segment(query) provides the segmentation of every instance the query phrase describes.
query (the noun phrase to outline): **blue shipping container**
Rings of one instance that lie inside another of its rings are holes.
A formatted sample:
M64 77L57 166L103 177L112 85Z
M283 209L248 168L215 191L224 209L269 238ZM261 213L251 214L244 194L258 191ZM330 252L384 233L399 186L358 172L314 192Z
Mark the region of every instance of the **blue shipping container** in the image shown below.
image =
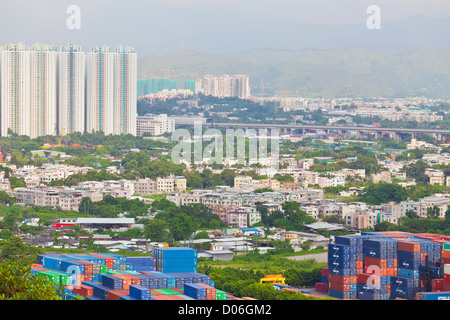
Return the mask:
M185 284L184 289L184 294L191 297L196 299L197 300L206 300L206 288L201 287L195 284Z
M337 252L328 252L328 260L332 259L336 260L351 261L356 261L357 259L357 253L353 253Z
M143 287L145 286L137 285L130 285L129 290L129 295L134 298L138 300L150 300L151 298L151 293L150 289Z

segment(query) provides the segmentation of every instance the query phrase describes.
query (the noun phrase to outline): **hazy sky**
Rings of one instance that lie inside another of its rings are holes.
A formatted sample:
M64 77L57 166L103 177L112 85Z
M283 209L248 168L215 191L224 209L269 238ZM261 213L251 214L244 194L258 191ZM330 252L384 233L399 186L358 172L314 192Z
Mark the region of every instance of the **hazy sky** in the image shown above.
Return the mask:
M289 48L289 39L297 39L300 33L313 33L323 25L344 25L353 24L357 28L364 28L369 14L365 11L369 5L378 5L381 10L381 22L385 23L418 15L434 18L450 18L450 0L258 0L64 0L0 0L0 44L15 42L22 42L29 44L40 42L58 45L73 43L82 45L85 51L89 51L92 45L106 44L112 48L120 44L134 47L140 56L152 53L163 54L183 48L219 53L226 53L268 47L282 46L286 49L299 49L298 43ZM81 30L69 30L65 24L70 15L65 11L69 5L77 5L80 9Z

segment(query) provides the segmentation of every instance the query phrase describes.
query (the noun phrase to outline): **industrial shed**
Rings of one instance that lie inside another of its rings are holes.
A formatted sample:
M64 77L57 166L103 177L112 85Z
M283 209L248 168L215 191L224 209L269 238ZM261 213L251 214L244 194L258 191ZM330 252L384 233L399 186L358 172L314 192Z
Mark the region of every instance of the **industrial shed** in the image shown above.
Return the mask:
M125 231L129 229L133 226L135 222L135 218L78 218L75 223L82 229L87 229L92 230L101 227L105 229L117 231Z

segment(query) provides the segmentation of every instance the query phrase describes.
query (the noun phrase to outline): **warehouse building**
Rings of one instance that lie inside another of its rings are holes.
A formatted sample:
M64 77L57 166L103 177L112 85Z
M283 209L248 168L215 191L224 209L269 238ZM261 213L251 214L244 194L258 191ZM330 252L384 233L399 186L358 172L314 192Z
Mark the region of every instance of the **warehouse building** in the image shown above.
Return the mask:
M96 229L101 228L114 231L125 231L131 228L135 223L135 218L78 218L75 223L83 230L92 230Z

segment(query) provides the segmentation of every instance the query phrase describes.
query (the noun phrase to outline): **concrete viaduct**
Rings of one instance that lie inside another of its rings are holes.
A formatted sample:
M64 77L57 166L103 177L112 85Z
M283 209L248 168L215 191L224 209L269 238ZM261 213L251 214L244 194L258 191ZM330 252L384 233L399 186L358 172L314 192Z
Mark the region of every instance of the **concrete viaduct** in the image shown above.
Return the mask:
M410 135L414 137L417 134L427 134L432 135L435 139L440 140L446 137L450 137L450 130L436 129L421 129L399 128L366 127L362 126L350 126L328 125L311 125L289 124L262 124L258 123L254 124L250 123L214 123L206 121L208 122L201 124L208 127L242 128L245 129L253 128L251 129L278 129L280 133L303 134L312 130L325 133L336 132L342 133L351 131L356 132L356 136L359 137L363 133L375 133L378 139L387 133L394 139L400 138L404 135Z

